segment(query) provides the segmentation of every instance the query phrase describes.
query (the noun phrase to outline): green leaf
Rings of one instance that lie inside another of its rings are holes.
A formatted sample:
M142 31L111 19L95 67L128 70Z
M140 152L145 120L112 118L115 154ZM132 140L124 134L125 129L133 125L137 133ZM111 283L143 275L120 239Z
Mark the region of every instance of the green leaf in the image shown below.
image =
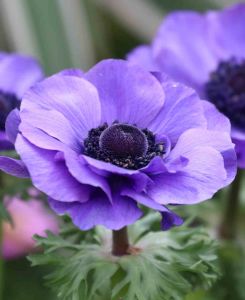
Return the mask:
M156 231L156 223L158 219L155 214L149 214L128 229L132 247L138 250L133 252L134 254L118 257L111 255L111 232L101 227L87 233L82 233L81 240L77 240L81 232L68 224L69 230L62 230L60 237L49 232L46 238L36 236L37 245L43 247L45 253L32 255L30 259L33 266L42 265L52 266L53 272L46 276L47 283L55 292L60 300L120 300L183 300L186 295L195 289L200 290L209 288L216 280L219 273L216 261L216 243L210 239L207 233L202 228L189 228L185 225L166 232Z

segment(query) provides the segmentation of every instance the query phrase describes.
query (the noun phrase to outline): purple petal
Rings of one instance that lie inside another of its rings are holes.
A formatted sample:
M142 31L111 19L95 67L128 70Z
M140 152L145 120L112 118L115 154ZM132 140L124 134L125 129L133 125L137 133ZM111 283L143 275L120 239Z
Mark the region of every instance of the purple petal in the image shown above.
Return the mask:
M8 139L5 132L4 131L0 131L0 151L3 151L14 150L14 146Z
M180 156L186 156L186 152L192 151L196 147L211 147L220 152L223 158L225 168L227 173L227 177L225 183L224 181L224 186L230 184L234 179L236 175L237 169L236 158L236 154L234 148L234 144L232 144L229 133L217 131L213 131L201 129L192 129L185 132L180 138L176 146L172 151L170 155L170 159L174 157L174 158L178 158Z
M58 140L46 134L46 133L41 130L37 128L35 128L24 122L22 123L21 123L19 127L20 131L24 137L25 135L26 140L27 140L39 148L50 150L65 151L63 150L69 149L66 145L62 143Z
M82 70L78 69L67 69L63 70L57 74L68 76L83 77L84 73Z
M32 115L35 108L45 113L48 110L55 110L65 117L72 127L78 139L82 141L86 137L89 130L96 127L100 124L100 104L97 91L93 85L81 78L72 76L63 76L59 75L54 75L37 84L26 93L21 105L21 114L25 112L27 119L27 114Z
M149 184L147 192L148 195L157 202L163 204L194 204L211 198L215 192L224 186L227 178L227 174L224 165L223 157L221 155L218 151L210 147L196 147L185 154L185 155L189 162L182 170L175 173L165 173L153 176L152 175L153 184Z
M78 154L73 151L64 151L64 156L67 167L69 171L76 180L83 184L91 185L91 186L100 188L102 190L106 193L107 197L111 200L112 199L111 192L109 185L107 181L104 177L97 174L89 169L86 162L81 155L76 155Z
M28 140L30 134L30 141L35 144L38 143L38 140L35 142L33 132L35 129L39 129L43 135L44 132L48 136L58 141L77 152L81 152L82 144L78 139L74 130L72 127L72 121L70 122L58 111L52 110L48 110L50 111L40 109L40 110L35 109L31 111L23 110L20 115L22 120L20 127L22 133ZM36 138L38 139L38 135Z
M164 231L171 229L174 226L181 226L183 223L184 222L182 218L173 212L169 210L166 209L166 211L162 212L162 219L161 226Z
M231 129L231 125L229 119L217 110L215 106L211 103L207 101L202 101L202 103L205 115L207 122L207 129L214 131L216 130L219 131L226 132L230 134Z
M242 131L238 129L233 127L231 137L232 135L232 140L235 144L235 148L237 155L238 167L241 168L245 168L245 132Z
M245 24L245 4L241 3L227 8L220 12L214 12L210 13L210 18L216 19L216 26L212 28L214 31L216 41L220 49L224 52L223 59L227 58L235 57L240 58L244 58L245 48L245 32L244 28Z
M113 198L113 204L101 193L93 195L90 200L85 203L74 202L72 203L63 203L49 198L49 203L51 207L56 213L61 214L69 214L74 224L82 230L88 230L98 225L102 225L110 229L117 230L123 227L133 223L139 218L141 217L142 213L137 206L136 202L128 198L129 197L115 196Z
M165 102L163 107L156 118L152 122L149 127L153 132L159 134L168 136L173 146L177 141L180 135L187 130L191 128L201 127L205 128L207 122L204 116L203 108L202 103L200 99L194 90L179 83L177 83L169 79L166 76L162 75L158 79L162 84L166 95Z
M10 175L22 178L30 178L29 173L22 161L7 157L0 156L0 169Z
M64 162L59 160L55 160L56 151L51 151L40 149L33 145L29 142L23 137L19 134L16 141L16 149L27 168L30 174L30 176L35 187L47 194L49 196L60 201L68 202L79 201L84 202L88 200L90 190L88 186L82 184L77 181L71 176L66 167Z
M21 99L23 95L27 90L29 88L35 83L43 78L43 74L42 70L40 66L36 60L30 57L16 54L9 54L0 60L0 90L17 95L18 98Z
M193 87L199 91L203 84L203 83L207 81L210 71L216 68L217 62L217 57L212 48L214 47L209 30L209 26L213 25L208 17L199 13L187 11L188 12L176 12L169 15L164 20L153 43L153 54L156 62L160 69L170 75L177 80Z
M6 127L5 130L7 136L9 140L10 141L14 144L16 140L18 132L19 132L19 125L21 121L20 119L19 110L17 109L13 109L9 114L6 120L5 127Z
M140 127L145 128L149 123L157 114L161 108L164 102L164 93L160 84L152 75L141 68L128 62L121 60L113 60L111 59L102 61L85 74L85 78L94 84L98 90L101 103L102 115L102 121L108 122L109 124L116 120L123 122L123 123L136 124Z
M153 55L151 47L146 45L143 45L136 48L127 55L127 60L131 62L132 63L142 66L144 68L149 71L158 71L158 68L155 63L153 57Z
M127 196L133 199L139 203L145 206L155 210L161 212L162 218L162 222L161 222L163 230L167 230L174 226L179 226L183 224L183 222L182 218L178 216L178 215L171 211L166 207L158 203L151 199L150 198L150 197L143 193L140 194L135 192L131 190L125 189L122 193L122 195Z

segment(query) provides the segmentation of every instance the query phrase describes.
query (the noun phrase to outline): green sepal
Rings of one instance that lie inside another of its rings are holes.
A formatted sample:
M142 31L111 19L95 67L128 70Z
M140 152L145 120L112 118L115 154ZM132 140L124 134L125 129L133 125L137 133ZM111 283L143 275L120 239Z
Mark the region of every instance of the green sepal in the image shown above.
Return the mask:
M131 243L135 250L134 254L118 257L111 255L111 232L101 227L87 233L88 237L83 234L81 239L78 243L79 229L76 236L73 228L72 239L65 230L58 237L50 232L46 238L36 236L37 245L43 247L45 253L29 256L33 266L42 265L48 265L53 267L53 272L46 276L47 283L56 293L59 299L66 300L170 300L183 300L188 293L195 289L207 289L212 286L219 274L217 265L216 244L202 228L190 228L186 225L166 232L155 231L155 225L159 221L156 214L150 214L128 228Z

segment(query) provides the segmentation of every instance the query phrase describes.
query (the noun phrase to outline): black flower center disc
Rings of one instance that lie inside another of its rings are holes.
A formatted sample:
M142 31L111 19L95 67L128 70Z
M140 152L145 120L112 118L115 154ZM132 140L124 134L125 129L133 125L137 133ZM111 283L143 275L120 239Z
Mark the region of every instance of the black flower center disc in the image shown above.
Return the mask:
M205 86L206 95L211 102L215 104L217 108L229 118L233 124L241 128L245 128L245 60L239 62L233 58L227 61L222 62L218 65L217 70L210 74L210 79Z
M17 107L19 107L20 102L14 94L11 94L0 91L0 130L5 130L5 122L7 117L11 110L12 110Z
M110 154L116 157L123 158L129 156L133 157L145 155L148 147L148 142L146 137L144 133L139 129L137 127L125 124L114 124L103 131L100 137L99 144L101 150Z
M152 132L147 129L142 130L132 125L114 122L111 126L105 124L97 128L90 129L88 136L84 142L84 154L102 161L109 162L118 166L129 169L138 169L146 166L153 157L158 156L162 156L165 152L165 145L155 142L155 137Z

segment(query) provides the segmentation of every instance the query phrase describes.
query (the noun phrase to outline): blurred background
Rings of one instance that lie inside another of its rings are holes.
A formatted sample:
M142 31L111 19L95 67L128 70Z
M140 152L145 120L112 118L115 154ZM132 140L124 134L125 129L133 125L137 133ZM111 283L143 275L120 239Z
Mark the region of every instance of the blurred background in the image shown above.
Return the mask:
M79 68L87 70L100 59L112 57L117 58L124 58L126 53L138 44L150 42L163 18L168 12L178 9L188 9L202 11L213 9L218 9L239 1L223 0L125 0L0 0L0 51L15 51L37 57L43 66L47 76L65 68ZM210 292L196 291L187 297L188 300L245 300L245 294L244 284L245 278L245 264L243 248L245 227L244 222L245 213L244 194L239 215L239 242L227 243L223 245L220 254L221 267L224 275ZM9 260L5 262L4 300L55 300L55 298L43 284L42 276L46 273L46 269L31 268L29 263L25 258ZM200 222L204 222L214 229L217 224L216 222L224 204L219 194L217 199L192 208L188 208L188 214L195 214L200 217ZM0 193L12 194L16 191L21 194L28 183L9 178L6 174L7 190Z

